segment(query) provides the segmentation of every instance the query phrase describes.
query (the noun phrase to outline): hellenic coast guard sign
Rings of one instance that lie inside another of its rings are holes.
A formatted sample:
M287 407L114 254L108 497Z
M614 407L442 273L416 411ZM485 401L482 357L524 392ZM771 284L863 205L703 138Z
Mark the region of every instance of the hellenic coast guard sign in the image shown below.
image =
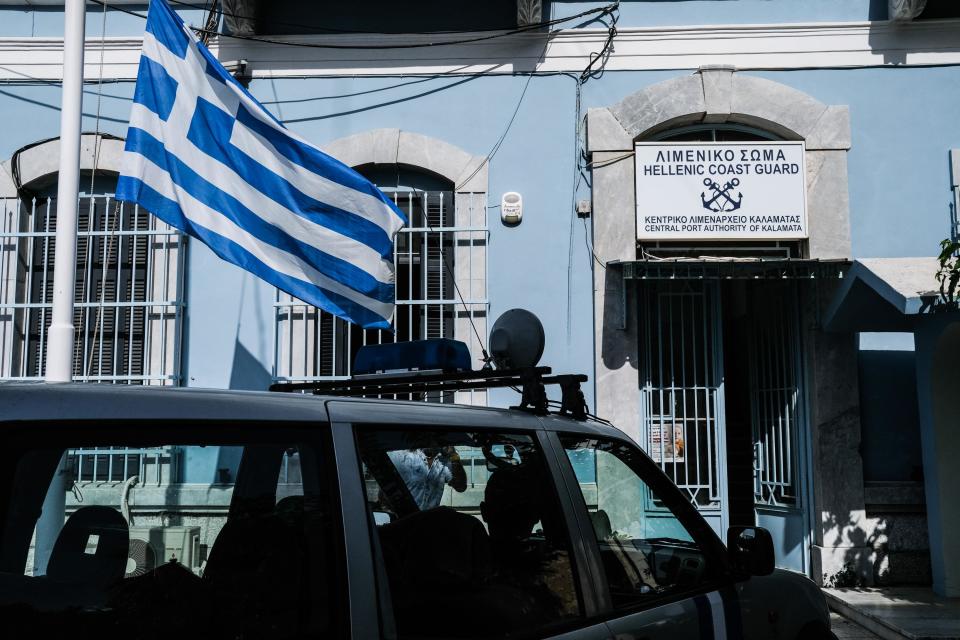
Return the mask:
M659 143L635 143L636 179L637 231L639 240L689 240L693 239L746 240L771 239L785 240L806 238L808 234L806 217L804 147L803 142L739 142L735 143L683 142Z

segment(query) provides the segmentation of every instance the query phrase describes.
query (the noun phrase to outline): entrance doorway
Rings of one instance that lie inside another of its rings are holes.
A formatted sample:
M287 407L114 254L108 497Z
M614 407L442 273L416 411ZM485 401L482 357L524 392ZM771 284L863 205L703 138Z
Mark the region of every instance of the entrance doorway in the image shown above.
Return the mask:
M806 431L803 412L802 365L796 283L792 281L706 280L667 280L647 282L640 286L640 341L641 439L648 453L686 494L714 529L722 536L729 525L760 525L770 530L775 541L778 566L806 572L809 529L804 513Z

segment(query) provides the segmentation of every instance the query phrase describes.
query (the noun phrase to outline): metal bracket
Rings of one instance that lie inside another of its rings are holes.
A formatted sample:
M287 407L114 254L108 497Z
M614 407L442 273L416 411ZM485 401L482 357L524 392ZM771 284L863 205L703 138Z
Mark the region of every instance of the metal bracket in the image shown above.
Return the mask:
M548 401L545 390L542 376L534 369L526 369L520 372L520 381L522 386L521 401L520 405L510 408L521 410L530 411L539 415L546 415L548 412Z
M577 376L556 376L562 391L562 400L559 414L563 416L568 416L578 420L586 420L588 411L587 404L579 382L581 382Z

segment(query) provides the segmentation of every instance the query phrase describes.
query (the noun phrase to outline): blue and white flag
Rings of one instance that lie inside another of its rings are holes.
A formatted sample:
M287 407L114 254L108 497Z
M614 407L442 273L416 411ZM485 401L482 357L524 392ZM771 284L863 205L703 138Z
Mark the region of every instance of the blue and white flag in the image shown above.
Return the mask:
M163 0L151 0L116 198L140 204L169 224L204 242L219 256L304 301L367 328L389 328L394 308L393 243L397 232L407 220L394 204L368 180L285 128L234 79Z

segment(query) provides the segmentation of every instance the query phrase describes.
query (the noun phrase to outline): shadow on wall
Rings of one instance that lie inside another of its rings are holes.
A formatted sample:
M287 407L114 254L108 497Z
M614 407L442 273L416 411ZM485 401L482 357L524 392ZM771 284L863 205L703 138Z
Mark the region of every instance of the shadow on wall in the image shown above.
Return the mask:
M272 382L272 376L258 359L237 340L235 346L229 388L237 390L265 391ZM238 446L219 446L217 450L217 457L214 469L213 484L224 485L234 482L242 453L244 447Z
M926 544L927 530L924 516L911 518L909 514L878 514L874 516L866 516L860 511L841 517L836 514L829 514L824 521L824 547L844 550L840 569L821 575L822 586L836 588L856 588L869 586L906 585L929 585L931 581L930 556Z
M862 513L849 513L845 518L837 514L826 514L823 524L824 547L847 548L843 556L842 568L832 573L825 572L821 577L823 586L835 588L868 587L866 576L871 576L876 562L876 553L874 546L877 541L877 533L868 534L864 527L864 517Z
M229 388L236 390L243 390L266 391L272 383L272 375L256 357L237 339L235 346Z
M930 32L910 32L911 25L917 24L917 20L889 21L888 16L887 0L871 0L869 15L871 22L869 29L868 44L873 52L883 52L883 64L888 65L899 65L907 63L907 53L934 52L942 50L942 46ZM936 10L928 4L927 9L921 16L920 23L922 24L924 18L937 18L956 17L955 1L938 3ZM905 47L905 41L910 42Z
M636 371L638 364L635 354L637 341L636 300L635 288L627 285L619 268L607 268L604 273L604 289L605 288L602 332L601 355L605 369L617 370L628 364Z

